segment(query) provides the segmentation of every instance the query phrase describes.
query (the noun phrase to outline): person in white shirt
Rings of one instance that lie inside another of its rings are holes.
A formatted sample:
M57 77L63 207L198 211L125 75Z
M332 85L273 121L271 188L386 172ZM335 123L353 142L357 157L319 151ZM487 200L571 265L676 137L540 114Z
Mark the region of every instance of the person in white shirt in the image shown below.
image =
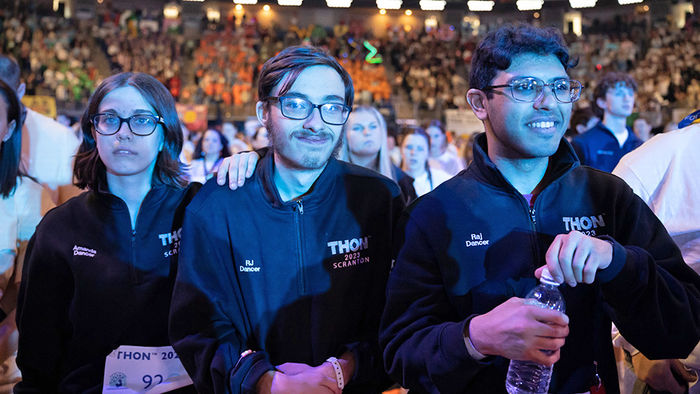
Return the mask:
M437 120L433 120L425 129L430 139L430 156L429 161L431 168L439 169L445 172L451 176L455 175L465 168L465 164L463 160L459 158L456 152L456 148L448 142L445 129L442 123Z
M18 336L15 320L15 311L24 254L27 244L43 214L51 207L50 200L43 187L25 175L20 168L22 118L20 101L13 87L0 79L0 394L11 393L13 385L22 377L15 362Z
M700 176L700 153L697 149L700 143L700 110L688 116L689 121L681 122L679 130L657 135L635 150L625 155L612 172L625 180L638 196L642 198L662 222L681 251L684 260L696 272L700 273ZM632 393L637 379L658 391L683 392L689 388L687 384L680 384L674 375L696 382L700 363L700 343L687 358L682 360L650 360L640 353L615 331L613 342L627 351L631 362L618 365L622 394ZM700 394L700 384L696 384L690 387L690 394Z
M414 178L413 186L418 197L419 197L435 189L438 185L452 177L449 174L437 168L432 168L428 161L428 157L430 146L430 138L426 132L421 128L405 128L401 134L404 135L401 146L402 156L402 170Z
M81 141L75 134L71 128L67 127L48 117L23 106L22 107L25 113L23 121L24 125L22 129L21 167L25 173L50 189L54 203L60 203L77 194L78 190L72 185L73 178L72 176L73 158ZM25 84L20 82L20 68L16 61L10 57L0 54L0 78L15 91L17 97L21 100L25 92Z

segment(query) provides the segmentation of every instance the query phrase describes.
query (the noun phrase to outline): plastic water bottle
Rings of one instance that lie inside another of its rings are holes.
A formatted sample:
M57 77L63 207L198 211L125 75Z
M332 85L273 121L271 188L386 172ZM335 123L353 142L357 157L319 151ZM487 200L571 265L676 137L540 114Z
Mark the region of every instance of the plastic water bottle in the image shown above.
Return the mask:
M511 360L508 371L506 381L506 389L509 394L542 394L548 392L553 366L548 366L526 361ZM562 312L562 314L565 310L565 304L562 296L558 288L559 284L554 281L548 269L544 267L540 280L540 284L530 291L526 297L526 303ZM546 350L540 350L546 353Z

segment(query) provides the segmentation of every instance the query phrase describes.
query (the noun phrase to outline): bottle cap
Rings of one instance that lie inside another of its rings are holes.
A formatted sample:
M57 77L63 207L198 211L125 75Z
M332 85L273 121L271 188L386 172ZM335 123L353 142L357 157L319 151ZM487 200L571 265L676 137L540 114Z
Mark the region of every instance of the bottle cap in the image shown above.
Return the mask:
M542 271L541 274L540 281L547 284L559 286L557 285L561 284L556 281L555 281L548 268L549 267L545 267Z

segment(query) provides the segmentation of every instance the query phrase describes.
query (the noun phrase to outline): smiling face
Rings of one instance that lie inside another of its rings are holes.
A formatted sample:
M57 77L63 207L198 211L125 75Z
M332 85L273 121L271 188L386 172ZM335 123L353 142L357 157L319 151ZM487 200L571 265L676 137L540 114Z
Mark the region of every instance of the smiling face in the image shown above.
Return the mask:
M132 133L125 121L114 135L105 136L93 131L99 156L106 168L108 181L113 176L127 177L143 177L144 181L150 182L158 154L163 146L163 127L159 123L153 133L147 136L138 136ZM101 102L98 109L98 113L112 113L124 118L137 114L149 114L157 116L157 113L135 87L125 86L116 89L107 94Z
M372 157L377 155L381 147L382 135L379 122L373 114L365 110L351 113L346 126L346 138L348 146L348 150L354 155L360 157Z
M275 154L275 161L280 161L287 167L306 170L324 168L333 152L337 149L342 130L342 125L330 125L322 121L318 107L314 109L310 116L302 120L289 119L282 115L278 102L259 103L256 108L261 121L268 129ZM304 98L315 104L335 103L344 104L345 100L345 86L338 72L328 66L312 66L303 70L284 97L299 97ZM286 76L271 92L271 96L276 96L286 80Z
M486 125L489 156L494 160L494 156L507 159L521 159L546 158L555 153L569 123L573 103L561 103L556 100L549 86L547 87L539 99L534 102L518 102L513 99L507 89L495 89L490 99L483 100L485 112L476 115L483 119ZM553 55L544 56L527 53L514 57L509 68L498 72L490 85L508 84L513 77L536 77L548 83L557 78L568 78L567 73L559 60Z

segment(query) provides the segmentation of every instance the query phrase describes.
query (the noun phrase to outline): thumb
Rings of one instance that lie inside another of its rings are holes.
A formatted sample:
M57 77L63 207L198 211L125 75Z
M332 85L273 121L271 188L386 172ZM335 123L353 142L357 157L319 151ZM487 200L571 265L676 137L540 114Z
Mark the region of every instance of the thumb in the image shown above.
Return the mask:
M543 265L535 270L534 274L537 279L540 279L542 274L543 269L547 267L547 265Z

